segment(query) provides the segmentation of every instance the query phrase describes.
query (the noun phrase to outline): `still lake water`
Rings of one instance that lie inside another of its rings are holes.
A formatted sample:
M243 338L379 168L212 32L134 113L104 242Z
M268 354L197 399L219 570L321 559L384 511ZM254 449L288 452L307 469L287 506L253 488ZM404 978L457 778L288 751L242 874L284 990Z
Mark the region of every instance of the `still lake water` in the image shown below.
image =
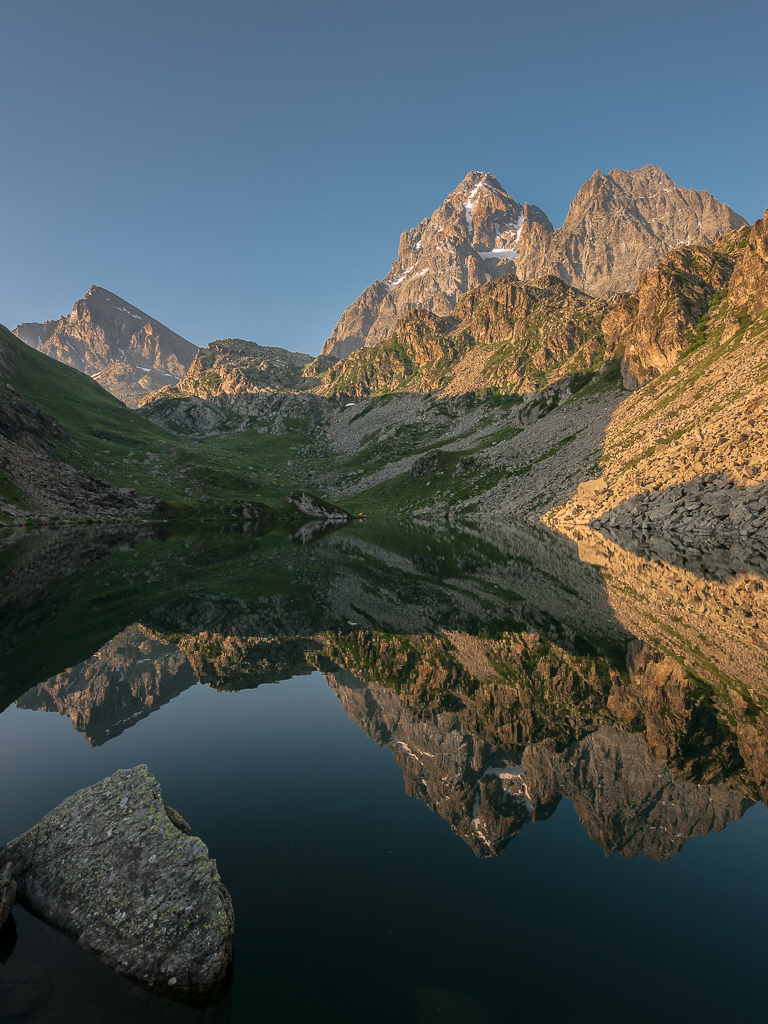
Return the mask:
M145 763L215 857L237 913L233 985L219 1007L203 1012L154 997L109 970L18 906L0 938L0 980L24 961L44 966L51 984L21 1022L113 1021L415 1022L715 1022L759 1019L764 1001L759 982L768 950L766 642L751 623L764 593L760 552L642 552L590 537L579 542L514 527L429 527L390 521L316 534L250 536L234 530L180 534L145 530L44 534L7 541L0 551L3 667L0 671L0 843L29 828L66 796L122 767ZM674 610L673 629L663 622L662 606Z

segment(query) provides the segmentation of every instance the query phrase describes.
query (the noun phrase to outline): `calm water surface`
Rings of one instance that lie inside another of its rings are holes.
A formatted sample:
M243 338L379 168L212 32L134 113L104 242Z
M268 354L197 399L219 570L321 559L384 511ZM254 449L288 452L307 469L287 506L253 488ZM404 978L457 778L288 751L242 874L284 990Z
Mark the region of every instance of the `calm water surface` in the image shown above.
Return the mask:
M215 857L237 912L234 984L221 1004L206 1013L156 998L116 975L18 906L0 938L0 982L22 963L43 965L50 985L21 1021L484 1022L691 1022L759 1019L768 928L768 816L764 802L764 640L747 632L764 581L759 556L705 551L663 561L606 541L604 549L506 527L483 531L387 524L296 538L237 534L58 534L8 541L0 554L4 574L0 734L0 843L29 828L66 796L122 767L145 763ZM678 637L696 631L699 655L674 652L659 609L641 596L669 586L667 598ZM706 611L682 608L683 594L702 586L713 595Z

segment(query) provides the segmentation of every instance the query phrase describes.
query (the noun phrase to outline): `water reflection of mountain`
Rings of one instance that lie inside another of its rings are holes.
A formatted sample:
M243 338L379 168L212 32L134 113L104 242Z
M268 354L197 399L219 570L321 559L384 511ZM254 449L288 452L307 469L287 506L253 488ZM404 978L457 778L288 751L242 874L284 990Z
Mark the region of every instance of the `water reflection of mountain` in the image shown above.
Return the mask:
M408 713L395 693L380 685L363 683L345 670L326 676L348 715L375 741L390 748L403 771L407 794L420 798L451 825L452 829L481 857L497 855L527 823L543 820L553 814L563 796L572 800L587 834L610 855L617 851L627 858L643 855L664 861L678 853L687 839L723 829L728 822L740 817L752 802L722 785L684 783L650 756L643 737L604 725L560 750L552 741L531 744L519 756L464 732L460 715L445 711L418 720Z
M721 829L753 803L766 776L765 747L753 742L762 725L749 714L736 715L716 705L717 695L672 659L634 642L624 668L615 668L599 657L571 653L536 634L508 632L494 639L453 632L422 636L383 634L355 628L304 638L227 637L220 634L175 635L176 644L140 625L124 631L88 661L45 682L19 700L19 707L66 713L93 744L104 743L172 699L198 679L220 690L241 690L321 668L346 712L373 740L390 748L404 775L406 792L423 800L481 857L499 854L525 825L551 816L564 796L572 801L587 832L606 852L665 860L675 855L689 838Z
M6 578L23 616L0 618L6 696L25 678L38 685L18 699L20 706L66 713L93 744L101 743L143 718L198 680L221 690L240 690L320 669L348 712L375 740L387 744L403 769L407 789L439 813L481 856L501 851L524 824L550 815L563 795L572 800L588 833L608 852L669 858L688 837L716 830L768 793L768 643L760 626L768 615L768 585L759 573L749 573L751 553L739 550L735 560L687 549L665 563L583 528L570 539L537 529L488 524L460 528L383 522L370 528L360 524L312 538L240 535L237 531L129 538L110 548L109 536L87 543L71 536L41 539L44 572L34 580L35 538L26 538ZM42 681L40 651L69 651L75 622L90 625L84 639L106 631L100 651Z
M177 646L152 637L141 626L135 625L121 632L90 658L42 683L19 698L17 704L21 709L54 711L70 717L75 728L85 736L93 746L103 744L164 705L197 682L193 668Z

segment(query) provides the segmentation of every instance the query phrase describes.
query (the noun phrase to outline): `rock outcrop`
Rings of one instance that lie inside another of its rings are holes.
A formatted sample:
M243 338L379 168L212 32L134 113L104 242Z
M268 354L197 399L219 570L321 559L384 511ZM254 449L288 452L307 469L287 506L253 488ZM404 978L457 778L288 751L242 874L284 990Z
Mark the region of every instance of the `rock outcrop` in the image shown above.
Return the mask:
M573 201L562 227L537 239L538 245L525 246L516 262L518 276L526 279L548 273L555 274L574 287L600 297L634 289L642 272L658 263L668 251L683 245L712 243L721 235L747 224L742 217L707 193L678 187L660 168L649 165L634 171L613 170L607 174L597 171L582 187Z
M707 193L681 189L661 170L650 165L635 171L596 172L579 191L561 228L554 230L547 216L537 207L516 202L491 175L472 171L429 218L402 234L397 258L383 280L375 282L347 309L323 347L323 354L343 358L362 345L373 345L388 338L402 314L418 306L442 317L451 314L459 296L498 276L512 273L525 281L553 275L576 288L599 298L636 288L641 272L657 263L670 250L684 244L711 243L720 235L745 225L745 220Z
M151 399L182 396L208 399L224 395L232 396L289 390L305 390L317 383L317 379L302 373L303 368L312 362L312 356L277 347L265 346L242 339L224 339L211 342L205 349L198 349L185 377L178 384L170 384Z
M602 327L606 340L608 358L619 352L622 357L622 374L626 388L635 389L671 368L686 349L702 342L707 317L715 313L717 304L723 299L734 268L732 255L716 246L684 246L666 255L658 265L644 272L634 293L620 300L603 320Z
M345 510L336 505L306 491L299 491L289 496L288 501L303 513L315 519L320 519L337 523L346 523L351 515Z
M359 399L382 391L403 390L427 392L437 390L456 395L492 387L524 394L536 391L565 376L602 367L605 347L600 324L612 306L602 300L591 298L552 276L524 283L507 274L462 296L449 316L440 317L426 309L411 310L397 321L395 333L386 341L359 349L327 371L320 393Z
M374 282L345 312L323 348L323 355L345 357L364 344L371 345L388 338L401 314L421 306L442 317L450 313L460 295L502 274L514 273L514 261L524 240L535 231L550 233L553 225L538 207L517 203L493 176L473 170L433 213L416 227L402 233L397 258L383 280Z
M737 261L728 288L728 297L729 309L723 337L727 340L741 329L747 320L759 317L768 307L768 209L764 216L753 224L747 237L740 237Z
M113 293L93 285L83 298L76 302L71 314L43 323L27 323L19 325L14 333L28 345L84 372L95 379L129 406L135 407L145 394L182 379L197 352L197 347L139 309Z
M16 884L13 874L12 864L8 863L0 872L0 931L2 930L9 916L16 897Z
M231 962L234 918L231 900L202 841L183 835L165 810L157 780L142 766L117 771L114 775L71 796L27 832L0 849L0 868L11 864L19 902L42 919L77 939L79 945L97 955L109 967L161 992L205 993L224 983Z

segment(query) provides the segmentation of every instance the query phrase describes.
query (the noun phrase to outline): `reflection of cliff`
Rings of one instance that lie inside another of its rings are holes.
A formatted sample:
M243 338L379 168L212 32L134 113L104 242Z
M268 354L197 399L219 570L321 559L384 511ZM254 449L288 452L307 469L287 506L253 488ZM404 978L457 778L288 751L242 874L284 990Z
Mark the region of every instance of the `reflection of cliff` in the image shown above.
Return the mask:
M416 718L448 709L458 715L464 731L519 754L525 746L545 740L554 741L560 750L601 725L615 725L625 731L644 732L649 753L683 780L712 783L723 782L747 796L768 798L768 714L734 687L709 685L670 657L638 642L631 643L625 668L615 668L592 655L575 655L534 634L503 633L497 640L447 632L432 637L395 636L360 632L325 636L325 656L367 681L382 683L398 692L402 706Z
M195 673L184 654L177 646L154 639L140 626L132 626L119 634L87 660L55 676L24 694L17 702L21 709L54 711L70 717L76 729L84 734L94 747L118 735L196 683Z
M689 838L719 831L731 821L740 818L752 802L724 786L681 782L668 768L651 758L642 736L603 726L558 754L549 743L527 748L522 759L527 787L534 806L540 802L548 805L564 796L573 802L581 823L592 840L610 856L616 851L628 859L642 854L663 862L678 853Z
M200 681L218 690L231 691L254 688L265 683L275 683L299 675L309 675L313 670L307 662L307 651L319 647L312 639L227 636L215 633L201 633L180 638L179 643Z
M639 543L635 554L595 531L583 526L571 529L581 558L601 568L614 617L655 648L664 650L677 657L688 669L715 686L730 686L735 698L760 703L764 712L768 712L768 640L763 625L768 617L768 589L759 555L751 572L748 542L734 544L727 559L722 551L716 560L711 552L687 548L684 557L669 544L659 545L660 552L654 549L653 538L647 539L644 549ZM670 561L659 560L659 556L670 556Z
M617 851L626 857L644 855L662 861L676 855L688 838L722 829L730 821L740 817L751 802L725 786L682 782L649 755L643 737L603 725L562 749L552 739L529 745L517 756L464 731L461 713L438 711L416 718L393 691L377 683L365 684L344 670L325 675L347 713L375 741L390 748L403 771L408 794L418 797L443 817L480 857L499 854L526 823L551 816L563 796L571 799L589 836L610 855Z
M346 670L326 674L326 678L348 715L375 741L390 748L404 773L406 792L423 800L433 810L440 814L480 857L497 854L531 817L530 803L519 781L513 758L498 748L463 732L457 715L441 710L418 721L406 711L397 695L383 686L363 683Z

